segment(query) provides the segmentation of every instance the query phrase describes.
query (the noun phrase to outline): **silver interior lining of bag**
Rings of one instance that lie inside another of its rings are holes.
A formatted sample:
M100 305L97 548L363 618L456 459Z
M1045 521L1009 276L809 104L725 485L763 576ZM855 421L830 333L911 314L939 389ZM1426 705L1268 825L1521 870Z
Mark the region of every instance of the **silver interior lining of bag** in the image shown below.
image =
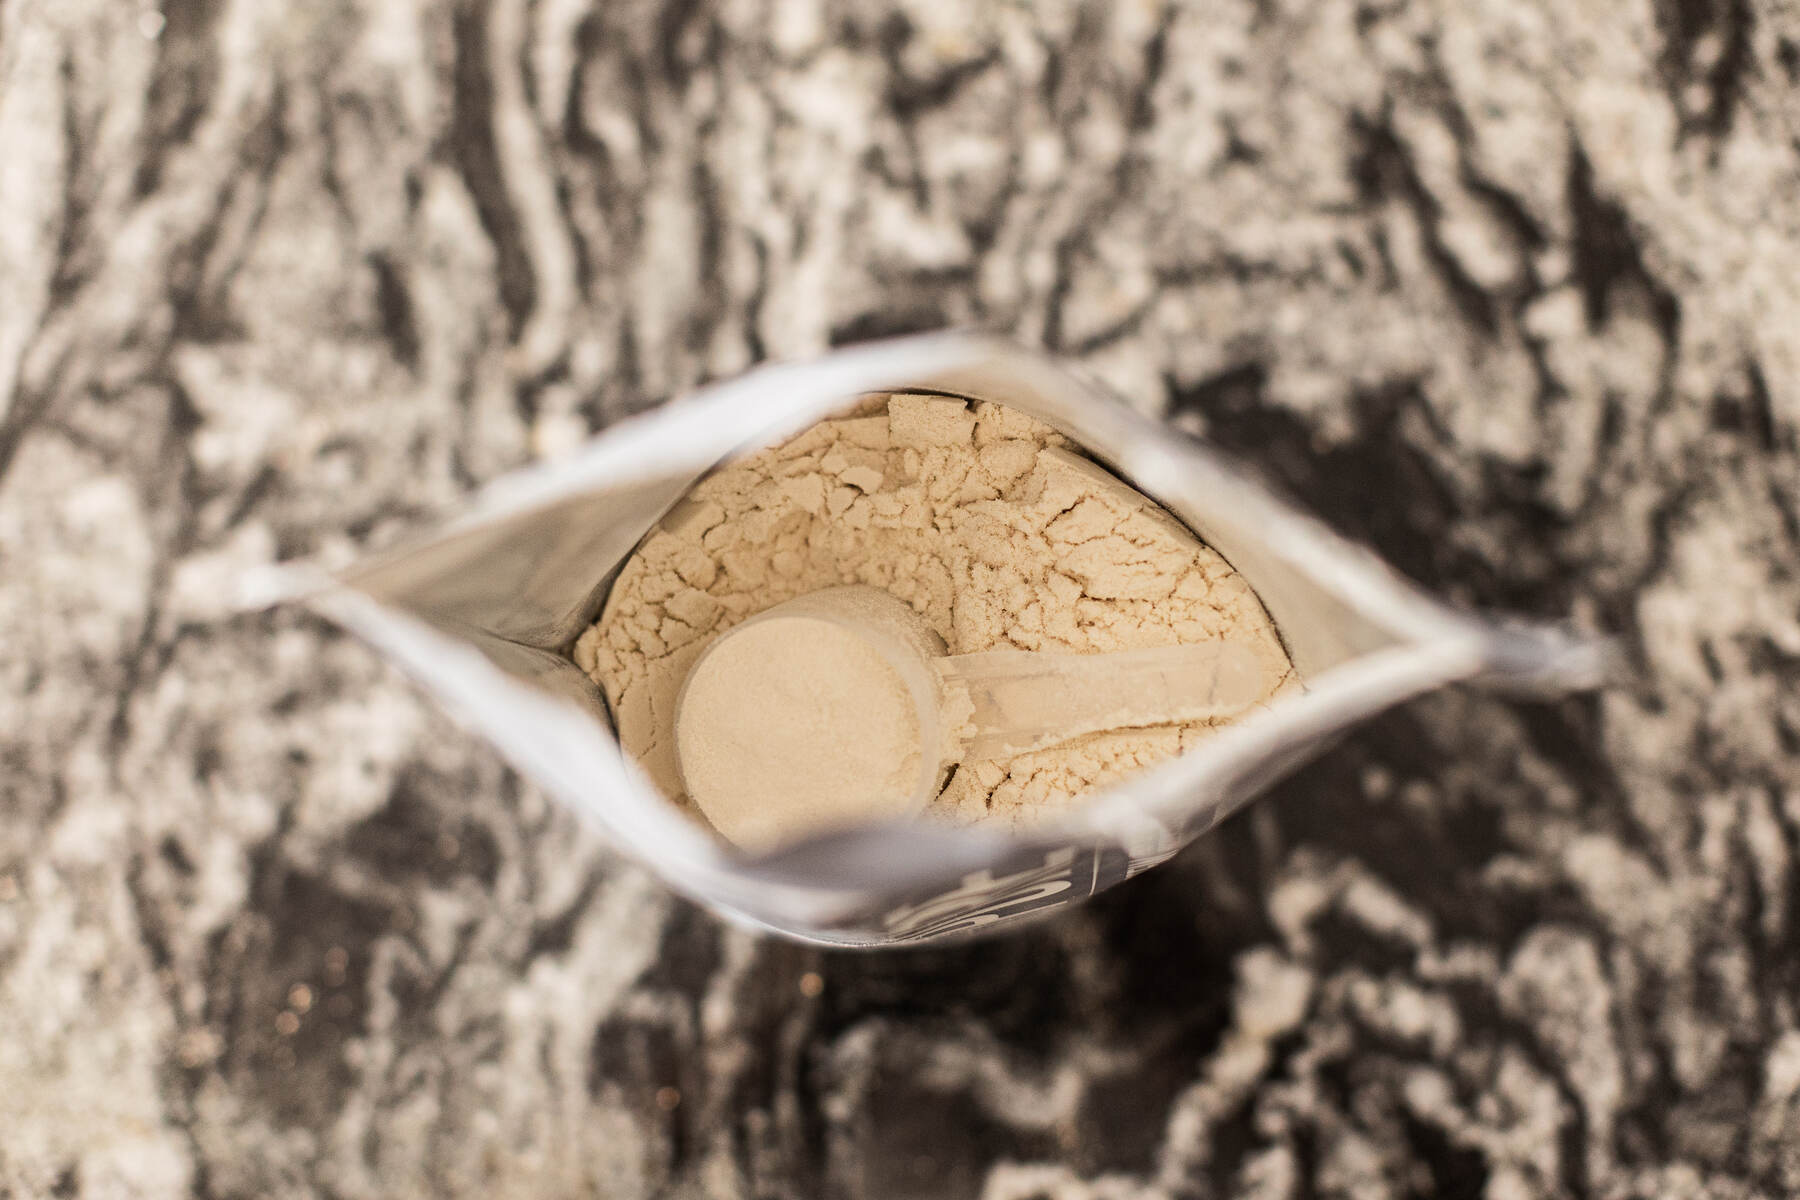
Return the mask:
M892 940L869 915L904 895L956 887L980 871L1081 845L1125 854L1128 874L1163 859L1358 721L1402 699L1491 669L1499 646L1508 647L1507 669L1526 676L1554 665L1552 653L1439 605L1373 557L1277 499L1202 445L1171 431L1040 356L983 338L948 333L854 348L811 362L764 368L619 424L567 459L522 469L483 490L463 517L431 541L354 568L310 603L376 645L531 776L690 896L795 936L877 944ZM594 617L620 564L694 482L730 458L784 440L867 395L915 389L1009 404L1045 421L1183 521L1239 571L1268 610L1305 685L1160 767L1130 778L1030 834L910 826L850 831L758 860L743 860L686 819L621 754L599 689L566 657L570 644ZM853 883L837 878L831 864L861 853L868 870Z

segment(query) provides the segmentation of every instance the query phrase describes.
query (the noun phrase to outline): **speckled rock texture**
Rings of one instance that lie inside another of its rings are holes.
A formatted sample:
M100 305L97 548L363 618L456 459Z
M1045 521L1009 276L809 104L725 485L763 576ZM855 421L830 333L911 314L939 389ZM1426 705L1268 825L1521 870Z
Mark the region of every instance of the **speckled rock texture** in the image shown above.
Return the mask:
M985 1197L1779 1197L1800 1183L1800 9L1790 0L1219 0L1213 3L732 0L306 0L0 0L0 1197ZM341 561L415 533L485 480L712 377L882 333L955 324L996 330L1063 353L1149 410L1229 449L1440 594L1619 634L1632 678L1608 695L1545 706L1445 693L1379 720L1178 860L1034 931L971 947L870 957L819 953L729 930L609 854L358 645L304 615L230 616L234 573L296 556Z

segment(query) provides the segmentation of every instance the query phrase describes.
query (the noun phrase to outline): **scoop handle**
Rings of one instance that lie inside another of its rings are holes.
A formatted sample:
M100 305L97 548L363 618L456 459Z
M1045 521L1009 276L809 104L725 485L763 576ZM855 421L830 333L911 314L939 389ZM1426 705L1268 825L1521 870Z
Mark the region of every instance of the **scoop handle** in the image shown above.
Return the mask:
M1042 749L1094 732L1234 716L1263 698L1268 684L1264 665L1253 652L1238 643L1212 642L1088 655L1002 650L938 658L934 665L945 687L947 715L968 714L956 734L968 759L987 759Z

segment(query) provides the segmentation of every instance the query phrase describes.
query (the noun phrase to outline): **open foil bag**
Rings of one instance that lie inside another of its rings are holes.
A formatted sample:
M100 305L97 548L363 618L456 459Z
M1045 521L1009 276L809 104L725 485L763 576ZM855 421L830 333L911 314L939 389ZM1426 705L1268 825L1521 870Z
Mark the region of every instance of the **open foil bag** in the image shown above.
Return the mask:
M1410 697L1456 682L1488 683L1547 694L1598 683L1603 655L1598 645L1551 630L1490 623L1437 604L1374 557L1270 494L1208 448L1159 424L1038 355L982 337L935 335L851 348L810 362L765 367L614 426L571 456L499 479L434 538L330 576L289 570L283 591L368 641L529 777L682 893L725 915L804 941L862 947L904 945L1012 927L1092 895L1168 858L1357 722ZM1027 835L914 822L848 829L753 859L733 850L677 811L620 751L602 693L568 658L569 647L599 612L615 573L639 541L697 479L726 459L783 440L872 392L926 390L1010 404L1052 425L1190 526L1246 578L1274 621L1304 685L1164 765L1132 777Z

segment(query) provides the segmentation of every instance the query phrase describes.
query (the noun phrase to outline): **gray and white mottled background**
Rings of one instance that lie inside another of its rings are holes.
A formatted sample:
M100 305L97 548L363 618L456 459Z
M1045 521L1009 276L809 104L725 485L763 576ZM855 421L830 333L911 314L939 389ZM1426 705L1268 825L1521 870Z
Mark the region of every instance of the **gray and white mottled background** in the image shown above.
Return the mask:
M0 1197L1028 1197L1777 1196L1800 1192L1800 12L1793 0L1106 0L1024 3L647 0L0 0ZM234 571L300 555L336 560L405 538L484 480L707 379L869 335L953 323L1060 350L1151 409L1234 450L1441 594L1620 633L1636 678L1607 697L1534 708L1452 693L1383 719L1185 857L1036 932L966 949L872 957L827 956L725 930L592 842L354 643L297 614L221 619Z

